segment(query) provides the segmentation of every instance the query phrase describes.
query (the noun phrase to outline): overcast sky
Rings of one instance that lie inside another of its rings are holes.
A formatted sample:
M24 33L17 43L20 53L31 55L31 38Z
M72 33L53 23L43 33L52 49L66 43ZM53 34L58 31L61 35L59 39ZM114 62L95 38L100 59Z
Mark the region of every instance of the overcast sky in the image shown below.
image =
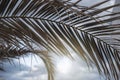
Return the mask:
M0 70L0 78L2 78L4 80L47 80L47 72L43 63L36 55L36 59L34 58L32 58L32 65L31 62L31 56L27 56L29 57L25 57L25 63L22 57L21 56L20 61L16 60L15 58L14 63L13 65L12 63L10 64L9 62L5 62L3 66L6 71L5 72L1 72ZM100 77L95 67L88 69L88 68L85 62L80 59L76 57L77 59L76 61L72 61L64 57L55 57L55 61L56 71L55 80L101 80L99 79L103 80L105 79L100 78ZM83 5L88 5L96 3L96 1L103 1L101 0L84 0L80 3ZM114 0L111 0L111 1L110 5L112 3L113 5Z

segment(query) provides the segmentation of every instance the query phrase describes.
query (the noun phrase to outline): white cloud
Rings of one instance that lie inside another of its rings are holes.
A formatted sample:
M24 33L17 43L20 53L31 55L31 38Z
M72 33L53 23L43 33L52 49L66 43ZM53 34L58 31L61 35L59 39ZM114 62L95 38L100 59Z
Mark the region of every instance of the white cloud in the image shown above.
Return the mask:
M31 63L31 56L27 57L25 57L25 63L23 59L24 58L20 58L20 63L19 65L19 61L15 59L14 62L15 65L10 64L9 62L5 62L3 65L5 72L0 71L0 78L2 78L6 80L40 80L38 79L43 80L47 80L47 72L44 65L41 60L37 57L35 57L39 60L38 61L37 63L36 61L33 55L32 54L33 59L32 57L32 64ZM30 66L32 65L32 67Z
M62 59L63 58L59 59L60 61L61 62L56 64L59 64L57 66L59 66L60 65L61 66L60 64L62 63L62 66L64 68L65 67L66 69L66 63L65 65L66 61L68 61L70 62L69 66L70 65L68 70L69 70L67 74L62 72L65 72L63 71L56 70L58 71L56 75L55 80L89 80L87 79L92 80L103 80L105 79L101 79L98 73L96 68L94 67L95 68L91 68L89 69L87 65L87 64L80 59L79 60L77 56L76 59L76 61L70 61L69 60L64 58ZM61 70L65 70L63 69L61 69ZM59 70L59 67L58 68Z
M56 67L56 71L55 80L89 80L87 79L92 80L100 80L100 78L96 69L96 68L91 69L89 70L85 62L83 62L80 58L79 61L77 57L76 56L77 61L71 61L67 58L63 57L65 58L59 57L55 57L56 62L55 63ZM6 64L4 65L6 70L8 71L4 72L0 72L0 76L6 80L47 80L47 73L44 65L41 60L37 58L39 62L39 66L38 64L34 58L33 57L32 71L30 72L31 67L30 66L29 64L25 65L26 64L22 61L22 57L21 60L21 71L18 63L15 59L14 63L16 64L16 68L15 66L8 63L4 63ZM31 63L28 61L30 61L30 57L31 56L25 58L25 59L27 63Z

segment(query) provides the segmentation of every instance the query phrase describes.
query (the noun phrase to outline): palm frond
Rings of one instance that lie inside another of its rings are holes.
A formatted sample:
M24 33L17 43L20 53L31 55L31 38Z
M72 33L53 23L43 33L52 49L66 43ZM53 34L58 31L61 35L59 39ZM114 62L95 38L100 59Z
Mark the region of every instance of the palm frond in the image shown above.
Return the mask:
M107 11L106 10L110 9L114 7L119 7L120 5L120 4L111 5L107 7L101 8L96 10L95 8L109 1L107 0L103 1L89 7L84 7L79 5L79 4L81 0L79 0L76 2L70 2L70 0L66 1L50 0L1 0L0 5L0 45L2 46L0 49L2 51L6 51L2 48L6 48L9 47L10 50L6 50L9 52L12 49L20 53L21 53L25 52L24 54L25 54L30 51L30 52L38 54L43 60L47 68L48 72L48 76L49 80L53 80L53 75L54 71L53 64L51 61L51 58L49 53L41 53L39 49L38 48L38 52L36 52L36 50L34 46L36 46L40 49L42 47L49 52L53 52L57 54L58 55L65 55L69 57L73 57L66 46L66 45L70 46L73 51L79 56L86 61L89 65L94 64L97 68L100 74L104 73L106 77L106 79L111 80L118 80L119 78L120 63L119 65L120 57L120 47L119 38L120 24L110 24L110 22L120 19L120 12L113 13L109 13L103 14ZM23 47L22 52L20 51L21 47ZM13 57L18 56L15 54L13 54ZM6 56L10 56L7 53ZM26 48L28 50L26 53ZM114 43L116 44L118 45L114 45ZM12 52L9 53L12 54ZM114 38L117 37L116 39Z

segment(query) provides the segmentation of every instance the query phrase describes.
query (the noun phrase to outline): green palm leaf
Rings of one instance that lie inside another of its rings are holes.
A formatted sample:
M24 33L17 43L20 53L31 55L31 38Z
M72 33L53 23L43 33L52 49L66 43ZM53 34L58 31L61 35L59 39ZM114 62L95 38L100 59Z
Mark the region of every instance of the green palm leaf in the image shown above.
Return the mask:
M104 74L108 80L118 80L119 78L120 63L119 65L120 58L120 54L119 53L120 49L119 37L118 39L120 32L120 24L108 24L111 22L120 19L120 15L119 17L120 12L112 13L100 14L105 12L109 9L120 6L120 4L118 4L98 9L95 8L97 7L107 2L108 2L108 0L101 2L89 7L85 7L81 6L78 4L82 0L79 0L76 2L65 1L51 0L1 0L0 5L0 42L1 60L4 59L14 58L17 56L23 55L24 54L31 53L39 55L40 57L44 62L47 68L48 72L48 78L49 80L53 80L54 72L54 66L51 59L51 55L50 52L54 52L58 55L65 55L69 57L73 57L72 56L70 52L66 46L67 45L79 56L83 59L85 60L88 65L94 64L97 68L100 74L104 73ZM43 49L40 48L45 48Z

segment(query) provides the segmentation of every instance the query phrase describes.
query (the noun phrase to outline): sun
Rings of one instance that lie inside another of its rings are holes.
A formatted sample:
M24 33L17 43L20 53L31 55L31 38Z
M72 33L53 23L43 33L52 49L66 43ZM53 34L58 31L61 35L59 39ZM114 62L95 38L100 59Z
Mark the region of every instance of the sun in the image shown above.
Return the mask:
M66 58L62 58L59 62L58 60L57 67L57 71L63 74L65 74L69 73L69 72L71 69L72 65L70 60Z

